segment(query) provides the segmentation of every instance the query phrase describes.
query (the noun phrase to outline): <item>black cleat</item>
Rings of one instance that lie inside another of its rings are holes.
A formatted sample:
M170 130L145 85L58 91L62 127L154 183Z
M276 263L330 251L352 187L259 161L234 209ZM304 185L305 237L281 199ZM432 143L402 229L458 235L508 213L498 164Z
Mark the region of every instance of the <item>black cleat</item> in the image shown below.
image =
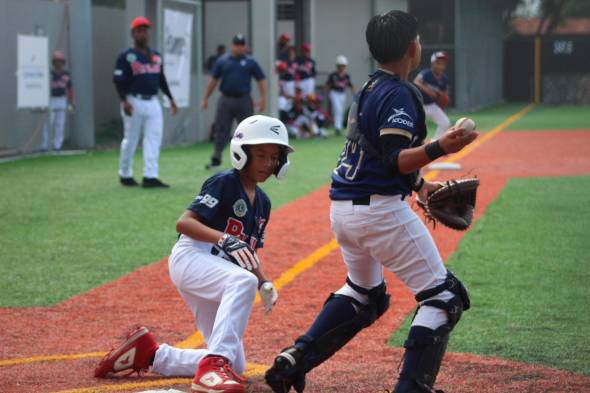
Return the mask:
M133 177L120 177L120 183L125 186L137 186L139 185L135 180Z
M142 181L142 187L145 188L167 188L171 187L169 185L162 182L157 178L148 178L144 177Z
M221 169L221 160L217 158L212 157L211 160L211 162L205 166L206 171L207 170L210 170L217 171Z
M265 374L265 380L275 393L288 393L292 386L297 393L303 393L305 386L305 373L301 369L301 365L296 364L301 360L303 353L298 349L294 347L289 347L282 351L275 359L273 365Z

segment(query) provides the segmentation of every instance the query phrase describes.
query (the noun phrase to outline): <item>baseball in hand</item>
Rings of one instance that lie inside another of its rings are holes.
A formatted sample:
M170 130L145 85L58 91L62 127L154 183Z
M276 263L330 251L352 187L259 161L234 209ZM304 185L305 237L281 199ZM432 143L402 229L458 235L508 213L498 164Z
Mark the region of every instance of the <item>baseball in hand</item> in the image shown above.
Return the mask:
M474 131L476 128L476 124L472 119L465 117L463 117L458 120L455 124L456 127L465 129L467 131Z

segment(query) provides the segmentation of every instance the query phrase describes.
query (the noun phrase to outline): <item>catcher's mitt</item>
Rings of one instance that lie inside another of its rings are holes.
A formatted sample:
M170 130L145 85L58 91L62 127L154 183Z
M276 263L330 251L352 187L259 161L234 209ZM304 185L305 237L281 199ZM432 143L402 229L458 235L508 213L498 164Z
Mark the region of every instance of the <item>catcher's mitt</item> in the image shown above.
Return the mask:
M476 200L476 194L479 183L479 179L474 178L470 179L449 180L442 187L431 193L430 193L426 202L417 199L418 205L424 210L424 214L427 220L433 221L433 223L439 222L452 229L459 230L466 230L472 221Z
M437 97L436 102L438 106L444 109L445 108L448 106L450 99L447 93L443 92L440 92Z

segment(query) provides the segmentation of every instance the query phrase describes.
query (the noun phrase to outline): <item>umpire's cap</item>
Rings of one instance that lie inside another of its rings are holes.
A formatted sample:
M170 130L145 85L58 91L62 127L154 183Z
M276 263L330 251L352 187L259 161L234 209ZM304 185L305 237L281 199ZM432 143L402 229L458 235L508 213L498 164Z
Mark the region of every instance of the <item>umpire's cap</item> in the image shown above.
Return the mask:
M238 45L241 46L246 45L246 39L244 35L240 33L238 33L233 37L232 42L234 45Z
M151 27L151 25L150 20L143 16L139 16L135 18L132 21L130 26L131 30L133 30L137 28L142 26L147 27Z

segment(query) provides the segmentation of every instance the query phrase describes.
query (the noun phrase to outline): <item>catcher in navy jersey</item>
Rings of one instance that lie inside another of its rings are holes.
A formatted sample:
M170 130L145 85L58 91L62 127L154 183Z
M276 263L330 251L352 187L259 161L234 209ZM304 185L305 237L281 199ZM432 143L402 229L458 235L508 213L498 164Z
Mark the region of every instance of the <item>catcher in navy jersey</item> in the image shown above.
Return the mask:
M401 11L393 11L372 18L366 27L366 38L371 54L378 64L378 69L360 91L350 109L347 140L337 165L332 174L330 219L333 231L340 247L348 273L343 286L330 294L310 328L291 345L280 352L264 378L275 393L286 393L293 387L298 392L304 391L306 374L326 360L347 343L360 331L368 327L385 313L390 303L383 272L385 268L393 272L414 294L418 305L405 346L403 365L394 389L395 393L435 392L433 388L451 332L470 303L465 287L445 266L430 234L425 225L408 204L407 199L414 191L425 199L427 194L439 188L441 184L425 181L420 175L419 169L441 156L461 150L477 137L477 133L453 126L437 140L424 146L426 127L421 95L417 88L408 82L409 73L420 64L421 50L416 17Z

